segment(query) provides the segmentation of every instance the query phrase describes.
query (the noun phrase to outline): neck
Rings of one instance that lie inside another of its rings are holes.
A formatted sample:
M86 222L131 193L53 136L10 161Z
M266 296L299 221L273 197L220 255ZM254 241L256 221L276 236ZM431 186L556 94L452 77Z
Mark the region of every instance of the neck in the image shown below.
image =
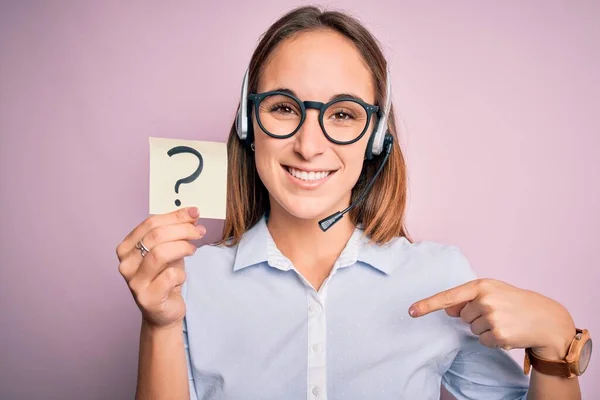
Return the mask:
M343 250L356 227L347 216L339 221L327 231L323 233L318 224L319 220L329 215L336 210L321 215L314 219L303 219L295 217L282 208L277 202L271 199L271 209L267 225L270 233L279 249L297 268L306 269L322 268L330 269Z

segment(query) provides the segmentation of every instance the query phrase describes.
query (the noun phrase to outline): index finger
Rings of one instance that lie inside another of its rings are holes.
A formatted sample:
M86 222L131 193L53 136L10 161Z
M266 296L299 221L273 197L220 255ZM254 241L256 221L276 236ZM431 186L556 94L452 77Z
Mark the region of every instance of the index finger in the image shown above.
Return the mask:
M188 222L193 223L198 219L199 215L197 207L189 207L162 214L151 215L147 218L139 225L131 231L117 248L116 252L120 260L145 236L147 232L156 227L164 225L168 225Z
M418 317L423 316L435 311L458 305L462 303L466 303L473 300L478 296L479 292L477 281L474 280L453 288L443 291L414 303L409 309L409 314L413 317Z

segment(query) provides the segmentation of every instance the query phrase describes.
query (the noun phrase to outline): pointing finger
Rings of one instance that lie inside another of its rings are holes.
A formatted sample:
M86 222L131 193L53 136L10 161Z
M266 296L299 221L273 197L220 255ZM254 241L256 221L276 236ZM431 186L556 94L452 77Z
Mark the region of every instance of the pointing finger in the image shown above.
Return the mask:
M471 281L461 285L438 293L425 299L419 301L413 304L409 309L409 314L413 317L420 317L439 310L455 306L464 305L468 302L473 300L479 295L477 281ZM456 309L450 310L453 315L459 315L462 307L455 307Z

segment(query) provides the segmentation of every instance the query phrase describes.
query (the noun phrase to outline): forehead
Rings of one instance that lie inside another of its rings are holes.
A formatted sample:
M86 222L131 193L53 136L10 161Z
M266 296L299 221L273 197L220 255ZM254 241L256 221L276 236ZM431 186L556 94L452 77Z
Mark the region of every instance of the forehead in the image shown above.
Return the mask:
M304 32L281 42L272 53L262 71L257 91L262 92L279 88L288 88L294 91L302 99L325 101L332 96L341 93L351 93L359 96L368 102L373 103L375 96L371 73L363 58L354 43L339 33L329 30Z

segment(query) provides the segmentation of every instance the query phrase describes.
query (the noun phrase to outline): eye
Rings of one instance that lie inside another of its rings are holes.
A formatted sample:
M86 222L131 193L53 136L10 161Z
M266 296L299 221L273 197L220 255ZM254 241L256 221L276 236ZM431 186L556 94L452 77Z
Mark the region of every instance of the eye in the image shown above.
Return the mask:
M278 103L271 106L269 111L284 115L288 114L294 114L296 113L292 104L286 103Z
M332 114L332 118L336 120L346 120L355 119L356 117L350 110L342 109L336 109Z

